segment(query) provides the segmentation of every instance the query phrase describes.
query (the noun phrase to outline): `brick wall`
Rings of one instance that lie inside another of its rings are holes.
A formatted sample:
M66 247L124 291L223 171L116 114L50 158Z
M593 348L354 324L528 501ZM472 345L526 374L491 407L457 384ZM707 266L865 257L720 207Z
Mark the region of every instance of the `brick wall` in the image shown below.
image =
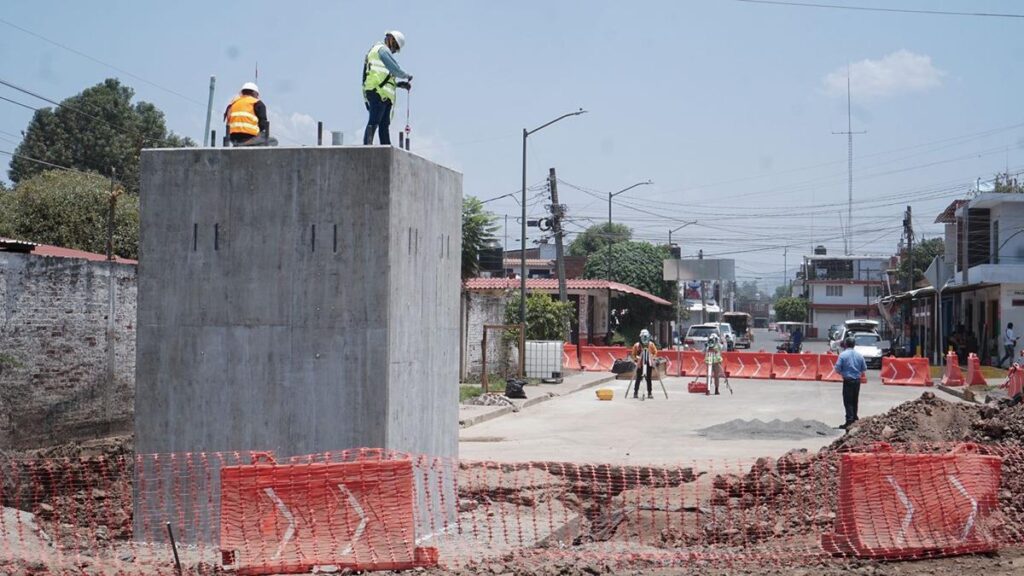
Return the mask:
M136 266L0 252L0 447L27 448L132 431L135 371Z
M466 380L478 381L481 372L483 325L488 324L503 324L506 301L505 296L476 292L463 292L462 303L464 310L464 319L468 317L468 321L465 327L464 356ZM501 331L491 329L488 334L488 372L500 374L504 372L501 362ZM510 368L515 370L515 354L513 349L507 356Z

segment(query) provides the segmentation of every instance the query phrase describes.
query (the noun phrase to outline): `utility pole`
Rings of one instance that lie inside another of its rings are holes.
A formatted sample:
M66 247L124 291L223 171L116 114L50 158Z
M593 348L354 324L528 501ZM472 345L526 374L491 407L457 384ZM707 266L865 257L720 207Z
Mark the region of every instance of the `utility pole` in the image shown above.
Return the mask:
M847 80L848 96L848 130L844 132L833 132L833 134L848 135L848 211L846 225L847 231L846 236L846 255L851 255L853 242L852 229L852 210L853 188L853 136L856 134L866 134L866 131L852 132L852 125L851 103L850 80L850 71L848 65L848 76Z
M559 299L563 303L568 302L566 283L564 258L563 247L563 235L561 223L564 212L564 208L558 200L556 170L553 167L549 169L549 184L551 199L552 229L554 233L556 242L556 269L558 280Z
M788 246L784 246L784 270L783 287L789 287L788 278ZM786 294L787 297L790 296L788 288Z

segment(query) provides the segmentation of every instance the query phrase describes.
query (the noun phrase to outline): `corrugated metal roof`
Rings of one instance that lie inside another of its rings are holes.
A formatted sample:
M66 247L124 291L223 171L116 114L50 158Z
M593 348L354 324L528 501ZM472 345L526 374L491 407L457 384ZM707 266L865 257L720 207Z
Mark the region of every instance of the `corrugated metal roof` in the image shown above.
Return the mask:
M550 267L554 265L554 261L549 259L542 259L526 258L526 266L535 268L540 267ZM516 268L521 265L521 259L507 258L502 261L505 268L511 267Z
M628 285L604 280L568 279L565 286L570 290L606 290L610 287L614 291L622 293L640 296L660 305L671 306L670 302L659 297ZM464 289L472 291L480 291L514 289L520 288L520 280L507 278L474 278L464 281ZM538 291L558 291L558 278L533 278L527 280L527 289Z

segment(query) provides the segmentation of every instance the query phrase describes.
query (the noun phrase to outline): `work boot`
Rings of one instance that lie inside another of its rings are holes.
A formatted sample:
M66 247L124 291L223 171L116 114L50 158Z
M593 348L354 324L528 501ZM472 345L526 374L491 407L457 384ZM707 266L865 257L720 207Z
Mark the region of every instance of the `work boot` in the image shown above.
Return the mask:
M634 392L633 397L633 399L638 399L638 393L636 392Z
M650 392L647 393L647 398L649 399L653 399L653 394Z
M716 386L716 388L714 394L715 395L720 395L719 390Z

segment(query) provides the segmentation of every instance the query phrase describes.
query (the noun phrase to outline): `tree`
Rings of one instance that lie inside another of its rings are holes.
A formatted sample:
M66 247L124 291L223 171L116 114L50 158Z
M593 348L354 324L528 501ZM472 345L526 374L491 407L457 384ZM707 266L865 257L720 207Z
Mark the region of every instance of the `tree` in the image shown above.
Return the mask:
M944 253L945 248L943 238L938 237L925 240L914 245L909 258L903 258L900 263L899 268L899 278L904 279L909 277L912 265L914 274L910 283L912 288L918 282L924 279L924 271L928 268L935 257Z
M20 157L13 158L9 173L10 179L17 184L51 168L23 157L109 176L112 169L116 170L116 177L130 193L138 193L140 152L142 148L183 147L195 145L190 139L181 137L167 130L163 113L153 105L145 102L130 103L135 91L114 79L107 80L63 101L56 109L44 108L37 111L30 122L16 151Z
M588 256L607 246L610 240L613 244L631 240L632 234L632 229L626 225L614 223L610 226L606 223L591 226L573 240L568 247L568 256Z
M759 290L755 281L745 281L737 284L735 291L736 307L741 310L747 310L750 304L759 300Z
M776 301L774 305L777 321L805 322L807 318L807 301L802 298L796 297L785 297Z
M10 235L19 239L105 254L107 242L107 224L111 195L110 180L97 175L52 170L23 181L17 185L13 193L5 193L8 204L3 211L10 214ZM114 220L114 254L135 260L138 256L139 216L138 196L122 194L117 197Z
M666 246L657 246L644 242L626 241L611 246L612 280L640 289L674 303L677 301L676 283L663 281L663 261L671 256ZM674 319L674 309L657 305L646 298L633 295L613 298L612 307L616 309L628 309L628 314L620 319L618 331L621 337L627 339L634 338L641 328L647 327L652 320L658 319L667 320ZM589 279L608 279L607 267L609 247L604 247L589 256L582 277Z
M787 283L782 285L777 286L772 300L776 301L785 298L790 297L792 291L790 286Z
M484 209L483 204L478 198L468 196L463 198L462 213L462 280L478 276L480 267L479 260L480 250L489 246L495 239L494 234L498 228L495 216Z
M3 182L0 182L0 237L14 236L13 216L14 198L13 193L9 190Z
M527 328L526 339L533 340L563 340L567 333L575 311L572 302L563 303L544 293L535 292L528 295L526 308L527 318ZM505 324L519 324L519 314L520 292L514 291L506 302L505 319Z
M1007 173L996 174L994 181L993 191L999 193L1024 193L1024 186L1016 178L1012 177Z

